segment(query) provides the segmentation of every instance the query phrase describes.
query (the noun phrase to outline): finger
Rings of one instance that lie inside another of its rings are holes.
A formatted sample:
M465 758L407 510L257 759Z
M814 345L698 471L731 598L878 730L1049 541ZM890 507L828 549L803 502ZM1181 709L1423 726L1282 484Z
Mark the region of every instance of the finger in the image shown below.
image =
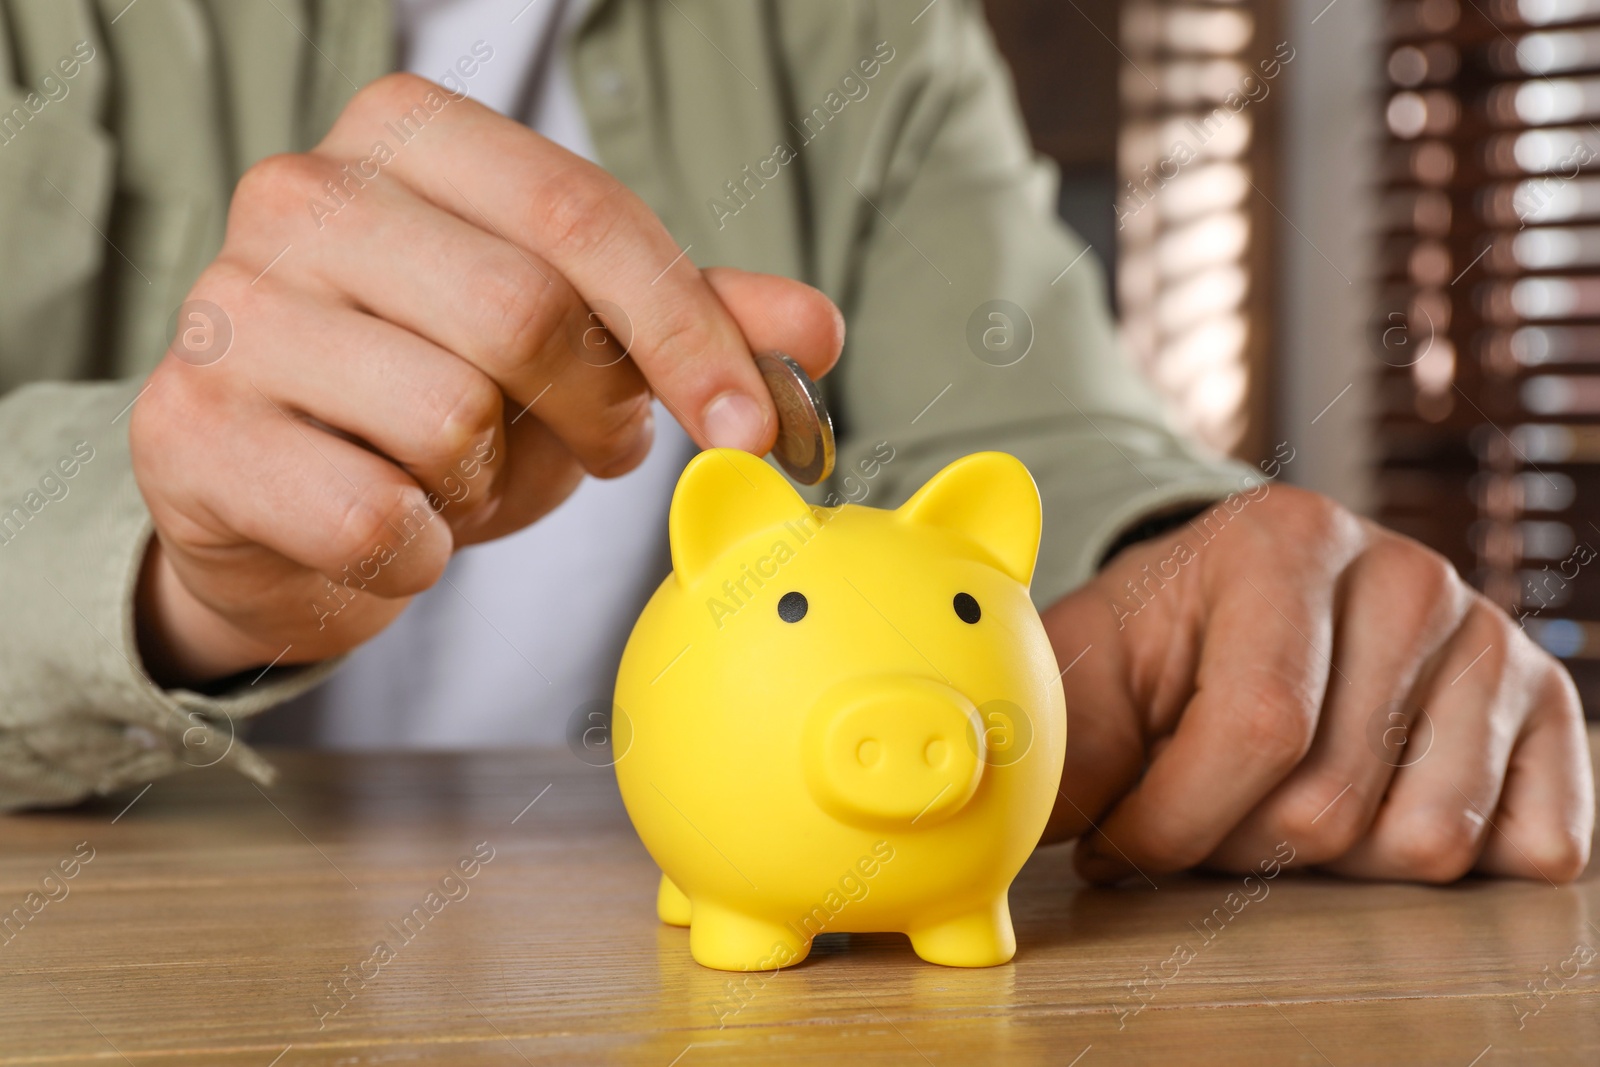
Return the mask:
M751 351L781 350L796 360L814 380L822 377L836 365L844 342L845 324L841 311L819 290L791 279L730 268L714 267L703 270L704 278L738 324Z
M335 292L353 306L396 325L470 364L515 402L511 419L536 418L551 426L588 471L599 476L619 475L641 463L651 445L650 393L638 368L621 354L583 350L589 310L562 276L536 255L469 224L393 182L378 182L351 191L349 202L323 230L297 242L297 255L240 296L250 300L262 289L289 290L318 301ZM284 156L256 168L255 184L314 184L320 174L337 175L337 169L310 156ZM272 211L259 196L245 196L236 212L247 221L252 211ZM487 412L489 398L480 391L473 409ZM259 226L277 240L280 227ZM268 245L254 251L267 256ZM604 328L588 332L604 337Z
M1475 868L1485 873L1563 883L1577 878L1587 866L1594 827L1594 774L1580 704L1570 677L1565 670L1530 647L1526 652L1544 661L1535 668L1541 678L1530 687L1534 705L1513 750L1491 834Z
M1135 702L1127 681L1131 674L1104 583L1095 582L1057 602L1041 616L1055 653L1070 718L1070 739L1055 804L1042 839L1046 843L1071 839L1093 828L1111 804L1136 783L1145 763L1145 749Z
M426 150L402 144L382 170L447 210L542 257L570 282L591 308L606 302L620 307L633 325L632 356L657 394L702 446L738 447L763 455L776 437L776 415L738 326L687 255L646 204L605 171L471 100L459 99L420 119L426 127ZM319 151L338 160L370 155L373 138L399 116L415 113L429 94L443 91L411 75L391 75L367 86L349 106Z
M156 446L145 450L146 495L162 529L195 560L210 561L223 571L239 548L257 544L335 581L350 579L362 590L380 597L406 597L430 586L442 572L454 546L448 523L437 521L425 490L400 468L364 448L273 408L264 395L225 405L206 395L187 396L195 369L179 364L177 371L157 371L149 386L178 393L160 406L164 411L187 413L184 423L142 432ZM195 434L216 444L206 448L160 446ZM249 494L232 491L240 483L251 486Z
M140 609L136 617L141 653L152 678L172 679L164 684L193 687L253 665L306 663L324 659L349 646L338 638L371 634L406 604L404 599L367 598L339 621L364 613L368 617L347 632L307 628L317 604L328 605L328 579L260 546L239 546L225 553L195 552L192 546L173 544L160 529L150 545L140 576ZM148 640L154 635L178 633L178 642ZM193 641L185 635L204 634L204 642Z
M1411 727L1409 745L1427 745L1400 767L1368 835L1327 868L1354 877L1415 880L1438 883L1452 882L1472 868L1482 851L1501 792L1511 748L1527 713L1527 697L1510 667L1513 627L1502 613L1481 599L1475 601L1418 697L1426 719Z
M520 530L555 509L577 488L584 475L584 470L553 431L537 419L526 417L516 420L508 409L506 418L515 420L509 424L503 469L500 474L492 507L472 513L472 523L453 523L457 546L492 540Z
M302 299L286 300L269 290L256 297L268 306L255 321L273 322L279 343L270 358L248 360L249 385L283 414L307 415L323 425L367 443L410 474L424 488L452 505L445 512L450 522L466 522L492 501L505 450L502 393L495 383L471 365L404 329L354 310Z
M1231 832L1207 863L1229 870L1250 870L1285 840L1295 849L1297 865L1321 863L1342 855L1362 837L1375 818L1392 775L1405 756L1374 746L1398 723L1402 733L1406 727L1405 709L1423 666L1431 662L1459 624L1469 602L1466 590L1447 561L1412 541L1380 533L1341 577L1333 655L1338 671L1330 685L1310 752L1281 784ZM1391 723L1389 713L1402 716Z
M1207 611L1195 690L1167 747L1154 757L1140 784L1116 806L1097 832L1080 840L1077 862L1081 874L1099 882L1125 877L1130 870L1171 871L1193 866L1210 854L1233 827L1294 768L1310 746L1328 682L1332 637L1331 562L1286 546L1280 566L1222 571L1230 577L1215 593L1215 606Z

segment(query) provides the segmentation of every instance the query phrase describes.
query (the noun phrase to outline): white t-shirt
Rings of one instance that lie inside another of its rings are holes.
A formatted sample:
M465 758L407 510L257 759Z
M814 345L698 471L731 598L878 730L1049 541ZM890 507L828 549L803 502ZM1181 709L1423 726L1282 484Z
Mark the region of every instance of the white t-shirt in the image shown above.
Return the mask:
M328 684L281 712L288 730L262 724L273 737L344 749L413 747L454 748L561 741L572 713L591 700L610 698L616 665L632 623L653 588L671 570L664 535L671 490L695 446L658 402L655 445L642 467L609 482L589 478L554 512L513 536L459 551L438 586L418 597L396 623L354 653ZM395 0L405 68L455 89L505 114L527 104L532 114L512 115L570 150L593 160L594 153L560 44L582 16L584 0ZM531 92L528 76L543 74Z

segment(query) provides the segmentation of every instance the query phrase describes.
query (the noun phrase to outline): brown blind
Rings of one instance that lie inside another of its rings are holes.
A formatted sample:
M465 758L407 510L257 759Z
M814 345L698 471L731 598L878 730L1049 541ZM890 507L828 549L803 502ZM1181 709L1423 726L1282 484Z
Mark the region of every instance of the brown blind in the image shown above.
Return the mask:
M1123 6L1120 90L1117 290L1124 348L1160 392L1176 425L1217 452L1256 456L1264 452L1271 289L1270 254L1275 211L1271 202L1270 141L1284 63L1271 34L1270 4L1139 0Z
M1600 544L1600 127L1600 0L1493 0L1480 5L1449 0L1390 0L1388 15L1387 95L1382 103L1388 134L1381 193L1380 297L1371 332L1381 374L1379 508L1383 521L1439 549L1495 601L1524 619L1529 634L1571 665L1592 715L1600 705Z

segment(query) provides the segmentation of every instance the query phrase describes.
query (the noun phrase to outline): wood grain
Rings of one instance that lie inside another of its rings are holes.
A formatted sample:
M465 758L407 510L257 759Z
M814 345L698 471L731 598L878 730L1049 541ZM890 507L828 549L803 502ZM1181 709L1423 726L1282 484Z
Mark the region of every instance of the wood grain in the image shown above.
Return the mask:
M1279 876L1234 914L1225 906L1239 879L1179 876L1108 891L1081 886L1062 847L1037 853L1011 890L1020 950L1013 965L972 972L923 965L900 936L824 936L806 965L730 989L735 977L693 965L684 933L654 920L655 871L624 817L611 775L560 750L497 754L348 756L273 752L285 775L267 794L224 770L197 771L75 810L0 818L0 916L37 891L47 903L25 923L0 932L0 1064L296 1065L390 1063L456 1065L610 1063L686 1067L738 1063L954 1063L1441 1064L1600 1063L1600 957L1539 1002L1528 992L1583 947L1600 949L1600 880L1593 869L1575 886L1472 880L1447 888L1357 884L1313 876ZM437 899L429 913L426 895L483 841L494 857ZM335 1015L327 985L360 968L373 975ZM94 855L71 879L44 884L45 874L86 842ZM409 942L391 927L421 905ZM394 945L392 959L371 964L376 941ZM1128 989L1154 975L1141 997Z

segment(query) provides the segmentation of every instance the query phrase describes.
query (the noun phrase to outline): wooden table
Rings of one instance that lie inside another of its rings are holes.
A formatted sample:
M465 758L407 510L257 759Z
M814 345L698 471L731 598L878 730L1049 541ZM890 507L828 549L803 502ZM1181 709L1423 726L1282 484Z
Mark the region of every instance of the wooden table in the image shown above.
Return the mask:
M1076 882L1064 847L1037 853L1011 891L1020 951L1013 965L973 972L923 965L899 936L825 936L807 964L754 983L735 1000L728 976L691 963L684 931L656 923L654 870L623 815L611 774L555 752L351 757L276 752L283 779L267 794L223 769L197 771L72 811L0 818L0 910L20 905L31 890L47 902L23 924L0 931L0 1064L250 1065L627 1063L659 1067L786 1061L834 1066L850 1063L1253 1064L1435 1064L1459 1067L1536 1063L1600 1064L1600 957L1580 964L1600 943L1600 863L1576 886L1472 880L1446 889L1282 876L1234 915L1224 906L1238 879L1179 877L1103 891ZM494 857L428 904L428 893L483 841ZM76 877L42 884L48 869L64 859ZM359 972L342 1007L328 985ZM405 940L392 925L420 906ZM378 940L396 946L387 960L372 954Z

